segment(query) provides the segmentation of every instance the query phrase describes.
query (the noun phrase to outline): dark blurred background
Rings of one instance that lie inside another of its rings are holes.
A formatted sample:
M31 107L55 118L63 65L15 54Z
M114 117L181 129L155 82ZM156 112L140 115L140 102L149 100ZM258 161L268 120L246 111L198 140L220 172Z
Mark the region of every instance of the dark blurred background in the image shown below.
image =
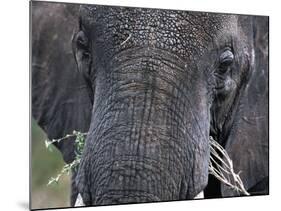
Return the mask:
M41 208L49 208L70 206L69 202L70 196L70 176L66 175L62 176L58 184L52 184L47 186L48 182L51 177L55 177L59 174L65 163L62 158L61 153L53 146L51 146L51 151L45 147L46 134L42 130L32 118L32 140L31 169L31 199L31 203L32 209Z

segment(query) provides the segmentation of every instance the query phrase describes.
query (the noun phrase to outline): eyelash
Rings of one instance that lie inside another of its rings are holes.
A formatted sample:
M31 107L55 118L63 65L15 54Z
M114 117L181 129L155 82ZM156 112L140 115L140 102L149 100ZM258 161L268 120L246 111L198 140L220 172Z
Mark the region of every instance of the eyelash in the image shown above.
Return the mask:
M219 66L218 68L220 73L222 74L226 73L229 69L229 68L232 64L234 60L234 55L231 49L230 48L226 48L221 54L219 58Z

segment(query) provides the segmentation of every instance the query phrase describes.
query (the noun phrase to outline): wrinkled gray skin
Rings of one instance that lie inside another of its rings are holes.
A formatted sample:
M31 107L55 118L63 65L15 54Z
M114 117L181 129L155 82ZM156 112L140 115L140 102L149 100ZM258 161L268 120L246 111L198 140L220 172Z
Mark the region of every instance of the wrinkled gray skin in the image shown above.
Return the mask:
M234 169L240 173L246 189L253 194L268 194L268 17L262 17L151 9L97 6L80 6L78 23L78 5L33 2L32 61L32 114L51 139L61 137L75 129L89 132L77 176L75 171L72 185L73 191L71 204L73 205L78 191L86 205L95 205L191 199L204 189L207 197L236 196L241 194L208 177L208 166L210 153L208 141L210 136L223 145L233 160ZM57 146L61 150L66 162L73 160L74 154L72 142L64 142Z

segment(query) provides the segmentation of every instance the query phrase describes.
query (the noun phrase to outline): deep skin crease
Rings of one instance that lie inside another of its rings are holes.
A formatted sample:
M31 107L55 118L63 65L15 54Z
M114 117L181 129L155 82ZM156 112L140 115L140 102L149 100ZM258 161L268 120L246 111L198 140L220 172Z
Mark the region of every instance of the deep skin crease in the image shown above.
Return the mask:
M245 187L251 194L268 194L268 17L150 9L66 4L32 1L32 116L51 139L61 138L75 130L88 133L79 171L73 171L71 182L71 206L74 206L79 191L85 204L92 205L161 201L191 199L204 189L205 198L241 195L208 175L209 151L209 135L223 146L233 161L234 171L239 172ZM65 163L71 163L75 156L73 138L55 145L61 152Z
M231 66L222 67L222 62L218 59L228 48L231 53L237 50L234 41L235 35L228 32L237 33L237 17L229 15L202 14L189 12L94 6L82 6L80 10L80 30L75 39L75 53L80 72L92 80L94 100L92 119L80 168L76 179L78 189L86 205L96 205L107 204L191 199L206 187L208 180L209 144L210 121L215 122L212 129L217 132L217 127L226 123L218 117L211 114L213 100L217 98L227 100L230 105L235 98L235 88L239 86L233 79L218 72L225 68L231 68ZM245 62L239 64L240 72L239 77L243 77ZM230 106L226 104L223 109L224 114L229 112ZM217 107L216 115L220 115L221 106ZM240 59L249 63L249 57Z

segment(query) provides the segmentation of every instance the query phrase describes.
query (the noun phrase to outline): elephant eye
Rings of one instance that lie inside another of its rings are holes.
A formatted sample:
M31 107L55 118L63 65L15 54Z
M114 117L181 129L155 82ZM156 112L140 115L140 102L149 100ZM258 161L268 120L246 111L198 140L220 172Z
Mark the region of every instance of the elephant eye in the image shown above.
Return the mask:
M85 50L88 50L89 46L88 47L89 42L87 37L86 36L83 31L79 31L76 35L76 42L77 48Z
M83 37L79 37L77 40L77 44L80 48L85 49L87 49L88 45L87 47L88 41Z
M226 49L220 56L219 58L220 68L220 69L225 70L229 69L227 67L231 65L233 63L234 57L233 53L230 49Z

